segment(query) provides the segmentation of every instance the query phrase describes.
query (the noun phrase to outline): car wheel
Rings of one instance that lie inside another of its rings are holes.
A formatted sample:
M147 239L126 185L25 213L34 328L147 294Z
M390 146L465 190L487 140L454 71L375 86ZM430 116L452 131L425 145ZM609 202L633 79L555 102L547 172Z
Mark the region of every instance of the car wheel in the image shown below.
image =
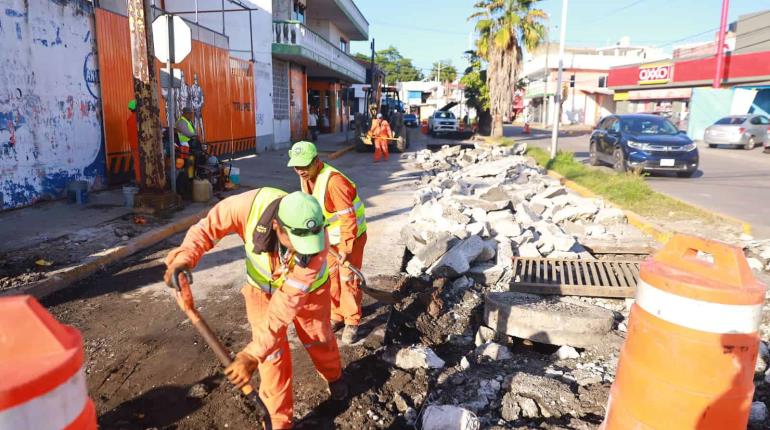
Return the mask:
M681 178L690 178L694 175L697 170L698 169L695 169L691 171L677 172L676 175Z
M590 149L589 164L592 166L597 166L600 164L596 150L596 144L592 142L590 145Z
M708 144L708 147L711 148L715 148L718 146L715 144Z
M751 150L753 149L755 145L755 141L753 137L750 137L747 143L745 144L744 149L747 150Z
M613 169L619 173L623 173L627 171L626 160L622 149L619 147L614 150L613 155Z

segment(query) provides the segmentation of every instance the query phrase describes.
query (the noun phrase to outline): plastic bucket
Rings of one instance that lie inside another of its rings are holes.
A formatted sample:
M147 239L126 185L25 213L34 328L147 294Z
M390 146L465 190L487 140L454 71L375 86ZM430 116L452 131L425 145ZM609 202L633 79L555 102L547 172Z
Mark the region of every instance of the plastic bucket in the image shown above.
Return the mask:
M88 181L78 180L74 181L68 185L67 193L68 203L76 203L80 205L85 205L88 201Z
M123 186L124 205L127 207L132 208L134 207L134 201L135 195L139 192L139 188L134 186Z
M229 173L230 181L235 185L239 185L240 183L240 172L239 168L233 167L231 167Z

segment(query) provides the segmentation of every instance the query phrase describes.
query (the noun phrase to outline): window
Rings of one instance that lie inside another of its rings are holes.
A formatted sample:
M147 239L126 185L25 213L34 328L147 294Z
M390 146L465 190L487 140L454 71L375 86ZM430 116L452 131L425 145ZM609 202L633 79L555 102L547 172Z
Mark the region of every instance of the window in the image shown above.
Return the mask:
M760 116L758 117L759 121L759 124L766 125L770 124L770 119L764 116Z
M624 118L620 121L620 125L625 133L628 133L636 135L675 135L679 133L678 129L667 119L662 117L645 118L635 117Z
M746 121L747 117L743 116L737 116L735 117L725 117L719 120L714 124L716 125L739 125Z
M444 111L437 111L434 116L437 118L446 119L454 119L455 117L453 113L452 112Z
M305 5L298 1L294 1L294 4L292 14L292 20L297 21L305 25Z
M339 47L339 49L343 51L344 52L348 52L348 41L342 38L340 38Z
M760 119L760 117L756 116L758 117L755 117L751 118L750 123L753 125L757 125L761 124Z
M607 130L614 124L617 122L616 118L612 117L608 117L608 118L603 119L598 128L600 129Z

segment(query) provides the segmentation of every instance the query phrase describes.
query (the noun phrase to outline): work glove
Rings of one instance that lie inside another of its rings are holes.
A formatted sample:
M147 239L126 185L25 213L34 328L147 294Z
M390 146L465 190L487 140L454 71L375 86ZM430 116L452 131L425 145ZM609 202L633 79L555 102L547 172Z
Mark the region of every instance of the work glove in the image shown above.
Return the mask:
M258 361L250 355L244 352L240 352L236 356L235 360L226 368L224 372L229 381L239 389L249 383L253 374L257 368L258 364Z
M172 279L175 272L183 271L185 270L190 271L191 266L187 260L184 256L183 252L178 252L174 255L169 254L169 258L166 259L166 270L163 279L167 286L174 288ZM177 250L171 252L173 253Z

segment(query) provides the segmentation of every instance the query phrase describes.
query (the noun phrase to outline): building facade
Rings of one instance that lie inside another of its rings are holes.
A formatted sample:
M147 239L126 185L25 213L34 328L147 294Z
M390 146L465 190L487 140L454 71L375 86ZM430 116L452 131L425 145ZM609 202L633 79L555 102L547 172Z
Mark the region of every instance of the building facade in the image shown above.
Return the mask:
M561 123L594 125L615 108L611 90L607 88L606 79L611 67L664 57L659 49L631 45L627 37L614 45L602 48L566 47L563 66L563 84L561 89L557 89L558 59L558 44L550 43L543 45L528 55L522 68L522 76L526 84L524 99L530 122L548 124L552 122L555 110L554 100L557 91L561 92L563 102Z

